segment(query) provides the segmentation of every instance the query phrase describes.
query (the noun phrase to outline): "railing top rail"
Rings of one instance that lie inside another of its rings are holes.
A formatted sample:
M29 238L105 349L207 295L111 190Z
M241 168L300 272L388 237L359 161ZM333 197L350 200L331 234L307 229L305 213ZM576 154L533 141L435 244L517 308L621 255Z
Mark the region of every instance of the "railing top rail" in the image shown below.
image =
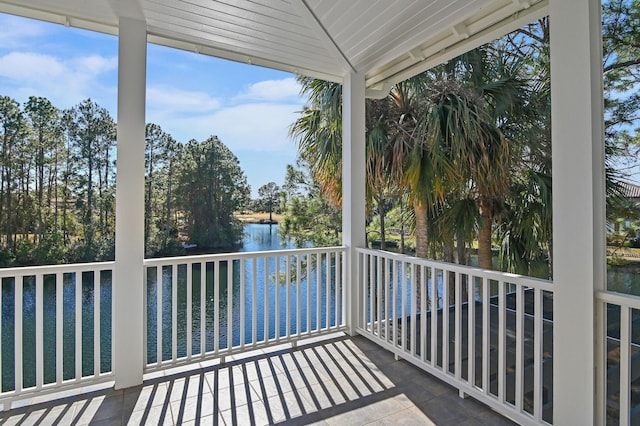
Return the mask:
M356 248L358 253L380 256L390 259L408 262L443 270L454 272L458 272L478 277L485 277L491 280L499 281L516 284L552 292L554 291L553 283L552 281L510 273L483 269L465 265L454 264L446 262L429 259L420 258L413 256L379 250L363 248Z
M144 265L148 266L156 264L182 264L197 261L205 261L226 260L244 258L266 257L278 255L314 253L324 253L340 251L343 252L347 249L343 246L333 246L331 247L320 247L296 249L289 249L265 251L243 252L239 252L211 254L144 259ZM47 275L59 273L64 273L94 271L111 270L115 264L114 260L106 262L79 263L71 264L47 265L0 268L0 278L18 276Z
M149 266L161 264L185 264L193 262L209 262L218 260L234 260L244 258L255 258L282 255L310 254L336 252L338 251L343 252L347 249L343 246L334 246L330 247L319 247L295 249L288 249L264 251L222 253L185 256L179 256L160 258L150 258L144 260L144 265Z
M108 262L78 263L74 264L48 265L4 268L0 268L0 278L19 276L44 275L49 275L59 273L66 273L92 271L112 270L116 262L110 261Z
M607 303L616 304L622 306L636 309L640 309L640 296L637 296L628 294L609 291L597 291L595 294L596 300L601 301Z

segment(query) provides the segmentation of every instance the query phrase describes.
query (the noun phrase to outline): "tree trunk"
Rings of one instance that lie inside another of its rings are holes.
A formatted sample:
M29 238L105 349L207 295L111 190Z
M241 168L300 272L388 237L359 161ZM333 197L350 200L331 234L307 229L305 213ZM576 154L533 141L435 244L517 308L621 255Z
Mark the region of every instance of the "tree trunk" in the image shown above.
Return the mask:
M400 215L400 252L401 254L405 254L405 225L404 214L403 197L401 196L399 197Z
M549 271L548 279L551 280L553 279L553 247L551 243L549 243L547 251L547 259Z
M43 204L44 198L44 139L43 130L40 128L38 144L39 142L38 151L38 160L37 169L38 175L36 185L38 188L37 192L38 202L38 225L37 238L38 244L42 242L44 230L43 210L45 208Z
M415 225L416 248L416 257L427 258L428 256L428 247L427 224L427 208L425 204L417 200L413 202L414 207L416 226Z
M88 177L87 200L87 204L84 216L85 222L84 227L85 233L84 237L86 242L87 248L93 248L93 221L92 217L93 211L93 199L92 195L93 187L93 161L90 156L88 163Z
M169 165L167 191L167 195L166 206L167 206L165 230L165 236L163 246L166 249L168 239L169 239L171 227L171 213L172 205L171 207L172 195L172 160L170 160Z
M2 160L0 164L0 225L4 226L4 217L5 195L5 171L6 167L5 164L4 151L4 147L3 149ZM0 244L4 236L4 234L0 238Z
M8 167L5 175L6 185L7 185L5 193L6 199L6 209L7 213L6 226L6 231L7 249L12 250L14 245L12 238L13 229L12 216L12 206L11 199L12 195L11 186L11 175Z
M93 153L89 153L89 166L87 182L87 204L85 213L84 218L84 238L86 242L88 250L93 248L93 202Z
M380 224L380 250L386 250L386 243L385 222L385 218L386 214L384 206L384 199L381 197L378 204L378 208Z
M417 257L426 258L428 257L428 246L427 223L427 208L425 204L418 200L415 200L413 204L415 215L415 219L416 255ZM416 290L415 294L416 300L416 305L420 311L422 309L421 302L421 283L419 278L416 283Z
M461 235L457 234L456 237L457 264L465 265L467 264L466 253L466 249L465 242Z
M49 181L47 191L47 205L49 210L51 209L52 201L53 200L54 207L53 218L53 233L57 235L58 229L58 198L58 183L57 179L58 173L58 153L56 148L53 155L54 162L53 167L49 167Z
M102 221L104 225L104 229L101 231L105 234L110 234L109 225L109 212L112 200L107 195L106 199L101 201L103 214L103 218ZM104 191L108 194L109 184L110 158L110 150L109 143L107 140L105 149L104 166Z
M447 241L444 245L443 252L444 250L444 256L443 260L446 262L450 263L454 263L454 245L452 241Z
M491 249L492 245L492 217L488 208L486 208L486 201L480 201L480 222L478 234L478 255L479 267L485 269L493 269L492 257L492 253Z
M97 171L98 173L98 228L102 237L104 234L104 226L105 224L103 220L104 200L103 187L104 189L104 179L102 173L102 169L98 163Z
M149 158L149 167L147 187L147 194L145 206L145 221L144 240L145 252L148 245L150 234L151 229L152 203L152 192L153 170L153 142L151 142Z
M71 172L71 150L70 139L67 144L65 155L65 170L63 180L64 189L63 190L62 222L63 241L66 246L69 242L69 238L67 224L67 213L69 198L69 180Z

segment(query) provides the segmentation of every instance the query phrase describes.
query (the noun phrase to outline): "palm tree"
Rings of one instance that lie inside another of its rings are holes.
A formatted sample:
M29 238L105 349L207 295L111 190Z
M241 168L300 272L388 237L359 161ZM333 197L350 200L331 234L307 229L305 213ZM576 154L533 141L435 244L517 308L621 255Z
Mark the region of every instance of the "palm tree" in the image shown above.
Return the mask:
M474 92L468 89L440 68L404 82L393 88L391 96L397 109L394 145L394 161L396 173L402 176L402 182L410 189L416 222L416 256L428 258L429 246L443 241L445 232L438 224L441 217L451 203L451 194L465 194L475 189L482 218L479 235L488 242L489 262L491 258L491 226L493 210L490 194L499 193L497 189L504 180L502 170L497 173L492 168L505 168L504 139L482 107L482 99ZM431 244L428 238L429 233L433 236Z
M458 246L457 260L464 263L466 242L472 238L473 230L477 230L480 266L492 269L492 238L495 219L502 210L511 180L510 145L501 128L512 123L511 115L522 106L526 91L517 66L489 49L478 49L451 62L394 85L387 99L367 102L367 198L375 201L384 227L385 198L391 191L399 193L408 188L415 219L416 255L425 258L439 246L447 255L447 260L453 260L453 246ZM336 204L340 202L341 150L341 90L339 85L300 77L304 92L309 96L309 104L291 128L291 134L298 138L300 156L310 164L313 177L319 182L324 193Z
M381 100L371 100L367 102L366 115L366 181L367 199L370 203L375 205L380 224L379 234L381 251L386 249L386 224L387 204L393 194L397 193L397 185L394 185L393 176L390 172L389 138L388 117L389 110L387 99ZM369 211L374 209L370 206Z
M521 113L527 96L526 85L521 75L518 61L505 55L503 51L488 47L476 49L454 60L432 73L433 78L425 88L429 101L429 106L418 125L418 136L430 142L431 155L435 154L445 158L437 163L443 165L437 174L446 179L446 189L442 195L444 201L435 211L437 215L437 221L447 226L438 227L440 240L447 253L455 237L458 247L458 261L464 258L464 239L470 235L472 220L476 220L479 266L489 269L493 268L491 247L495 219L502 211L511 180L512 165L511 146L500 127L510 124L513 116Z
M335 206L339 206L341 202L342 140L342 88L341 84L305 77L298 77L298 81L302 86L301 93L308 97L308 103L297 120L291 126L289 132L298 142L298 154L308 164L313 180L319 183L321 187L321 191Z
M300 76L298 80L302 86L301 93L308 95L308 102L300 117L290 128L290 134L297 139L299 156L309 167L313 180L319 184L321 192L335 208L341 205L342 138L341 116L342 98L341 85ZM385 249L385 228L386 206L390 194L399 191L390 171L389 135L387 126L388 120L388 103L385 99L381 101L367 100L367 111L366 164L367 172L366 191L368 211L373 210L371 205L375 203L380 220L380 232L381 248Z
M416 247L416 257L429 257L429 217L433 217L433 213L444 199L442 180L446 178L448 168L446 159L441 156L437 145L427 138L420 138L417 129L421 119L433 104L427 100L425 91L431 76L425 73L395 85L389 95L391 112L389 129L390 173L401 186L409 190L410 202L414 211Z

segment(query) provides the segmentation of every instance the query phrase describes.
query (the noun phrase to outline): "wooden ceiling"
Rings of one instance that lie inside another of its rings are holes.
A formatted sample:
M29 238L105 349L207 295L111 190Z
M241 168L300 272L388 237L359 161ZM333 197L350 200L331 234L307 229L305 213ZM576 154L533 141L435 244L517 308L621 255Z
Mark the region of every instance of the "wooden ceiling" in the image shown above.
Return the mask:
M146 21L149 42L329 80L340 81L345 74L352 71L365 73L369 94L382 93L392 84L407 78L547 14L548 0L0 0L0 12L8 13L117 35L120 16Z

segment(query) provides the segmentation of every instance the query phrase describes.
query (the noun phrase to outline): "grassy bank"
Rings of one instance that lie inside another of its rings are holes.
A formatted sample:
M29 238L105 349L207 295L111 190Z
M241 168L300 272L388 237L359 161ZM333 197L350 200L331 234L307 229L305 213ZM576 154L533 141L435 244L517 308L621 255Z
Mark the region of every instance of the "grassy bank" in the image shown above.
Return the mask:
M263 223L268 222L269 218L269 213L256 212L254 213L248 213L235 213L234 216L237 219L245 223ZM283 216L278 214L272 213L272 219L275 223L279 223Z

